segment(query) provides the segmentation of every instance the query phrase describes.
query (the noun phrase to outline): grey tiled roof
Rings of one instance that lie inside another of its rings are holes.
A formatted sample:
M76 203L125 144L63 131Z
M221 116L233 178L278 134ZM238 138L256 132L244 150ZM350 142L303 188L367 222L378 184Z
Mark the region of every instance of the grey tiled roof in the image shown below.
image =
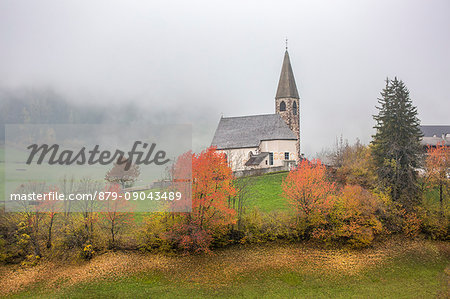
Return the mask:
M221 118L217 128L211 145L215 146L219 149L225 149L251 147L258 147L261 140L296 140L297 138L293 131L289 128L281 117L277 114L269 114L267 115L260 115L236 117Z
M450 125L421 125L420 128L425 138L426 137L432 137L436 136L437 137L442 137L442 135L450 134Z
M245 166L255 166L260 165L260 163L270 154L267 152L263 152L259 154L251 156L251 157L245 164Z
M298 91L296 85L295 80L292 69L288 52L286 50L284 58L281 72L278 86L276 95L276 99L283 98L294 98L299 99Z

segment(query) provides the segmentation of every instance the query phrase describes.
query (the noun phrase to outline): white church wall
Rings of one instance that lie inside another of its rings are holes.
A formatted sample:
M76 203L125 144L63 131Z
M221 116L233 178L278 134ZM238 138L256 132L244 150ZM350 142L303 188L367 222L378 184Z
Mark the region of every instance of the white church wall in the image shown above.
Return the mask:
M233 149L219 150L220 152L224 152L227 156L228 163L232 170L235 171L247 169L248 167L245 166L245 164L248 160L250 156L251 151L254 155L257 151L258 149L259 148L256 147L252 148L243 148Z
M271 167L282 166L285 159L285 152L289 152L289 160L296 160L298 156L296 149L296 140L269 140L267 141L261 141L259 148L261 152L266 152L273 153L274 159L273 165L268 165Z
M296 145L296 140L269 140L267 141L261 141L259 148L255 147L251 148L242 148L219 150L220 152L224 152L227 156L228 162L233 171L240 171L244 170L261 168L274 167L279 167L284 165L285 157L285 152L289 152L289 160L297 160ZM262 152L266 152L273 153L273 165L270 165L269 156L264 159L259 166L244 166L250 157L250 151L254 154Z

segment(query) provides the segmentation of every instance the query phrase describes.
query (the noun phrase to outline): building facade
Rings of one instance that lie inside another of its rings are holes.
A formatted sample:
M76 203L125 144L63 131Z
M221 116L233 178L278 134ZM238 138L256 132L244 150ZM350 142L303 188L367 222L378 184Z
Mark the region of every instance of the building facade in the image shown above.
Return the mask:
M431 147L436 147L438 143L441 145L450 146L450 125L421 125L420 128L423 135L421 142L422 146L426 147L430 146Z

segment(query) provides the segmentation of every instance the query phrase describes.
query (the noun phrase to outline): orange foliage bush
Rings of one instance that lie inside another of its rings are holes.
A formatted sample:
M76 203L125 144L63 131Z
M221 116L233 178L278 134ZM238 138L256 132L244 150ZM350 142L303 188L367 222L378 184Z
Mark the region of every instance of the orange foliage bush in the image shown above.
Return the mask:
M306 236L308 236L312 227L317 226L324 223L326 217L333 205L333 197L336 189L334 184L327 179L325 166L318 159L311 162L303 159L296 169L291 170L286 178L282 183L283 195L286 198L296 214L296 224L304 229Z
M333 211L330 215L329 222L331 233L328 238L332 238L351 245L354 247L363 247L369 245L373 240L376 234L382 231L382 226L376 215L376 211L381 204L376 197L368 191L357 185L347 185L342 190L338 196L334 206Z
M229 226L235 223L236 211L229 207L229 198L236 195L236 191L233 185L233 176L231 168L228 166L225 154L218 152L212 147L207 149L199 154L192 154L192 156L185 155L181 156L187 158L192 158L192 213L179 213L180 221L175 223L168 236L180 249L193 252L208 252L214 236L225 234ZM182 167L174 166L177 171L184 171ZM186 163L182 159L177 162L181 165Z
M354 185L347 185L339 193L334 184L326 178L326 168L318 161L302 161L298 168L291 171L283 182L283 194L287 198L297 217L296 225L302 227L304 237L322 241L329 244L334 243L340 243L349 244L354 247L363 247L371 244L376 234L382 230L382 225L375 214L381 204L378 198L360 186Z

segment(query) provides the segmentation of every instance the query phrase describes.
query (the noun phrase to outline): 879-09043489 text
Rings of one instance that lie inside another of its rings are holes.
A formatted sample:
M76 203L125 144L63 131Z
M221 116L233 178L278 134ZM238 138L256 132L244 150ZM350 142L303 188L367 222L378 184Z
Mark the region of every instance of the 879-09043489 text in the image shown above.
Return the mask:
M163 201L168 201L181 200L183 197L181 192L166 191L162 192L158 191L150 191L148 192L144 191L122 192L103 191L91 193L71 193L67 195L56 191L52 191L47 193L18 193L10 194L10 201L56 201L73 200L80 201L84 200L88 201L93 200L105 201L112 200L120 200L135 201L140 200Z

